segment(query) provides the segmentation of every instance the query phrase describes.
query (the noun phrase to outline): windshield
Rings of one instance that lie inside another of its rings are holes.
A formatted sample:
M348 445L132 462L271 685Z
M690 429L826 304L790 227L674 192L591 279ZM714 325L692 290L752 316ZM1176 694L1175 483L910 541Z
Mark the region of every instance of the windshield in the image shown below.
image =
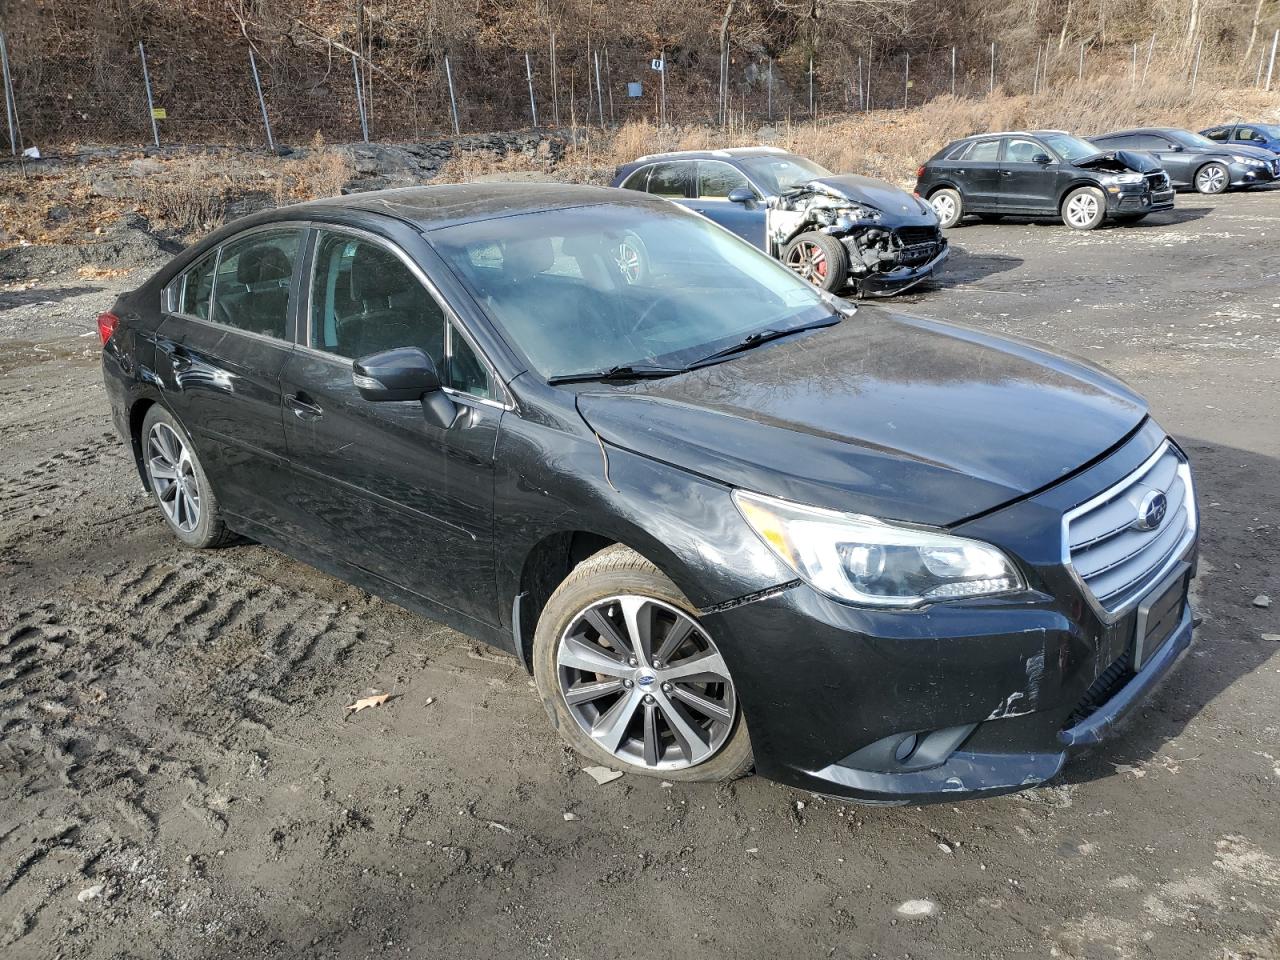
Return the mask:
M805 184L814 179L833 176L832 172L813 161L796 155L780 154L740 158L740 165L750 174L752 179L768 193L779 195Z
M1187 131L1177 130L1169 131L1168 135L1175 143L1179 143L1185 146L1201 149L1208 148L1215 149L1221 149L1221 145L1200 134Z
M833 315L817 290L781 264L721 228L673 204L604 203L518 215L456 225L429 233L429 238L508 341L527 357L534 370L545 379L627 367L680 368L759 331L793 327Z
M1088 157L1097 155L1099 151L1096 146L1081 139L1067 134L1052 133L1039 135L1043 142L1062 158L1072 162Z

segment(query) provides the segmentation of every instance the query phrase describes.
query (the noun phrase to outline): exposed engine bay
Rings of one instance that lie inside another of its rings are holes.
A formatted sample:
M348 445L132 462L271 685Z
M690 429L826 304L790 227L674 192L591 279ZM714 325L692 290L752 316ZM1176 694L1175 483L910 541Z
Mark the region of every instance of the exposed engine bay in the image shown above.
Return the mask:
M810 236L816 234L838 240L844 252L841 263L827 263L828 270L844 269L848 281L862 289L862 280L902 270L908 272L937 260L947 247L932 208L915 196L883 182L863 177L843 176L811 181L790 190L770 202L766 218L767 240L772 254L797 270L803 255L796 250L808 244L816 249L825 245ZM834 277L822 286L833 291L843 284ZM817 269L809 279L820 282ZM892 293L897 289L867 292Z

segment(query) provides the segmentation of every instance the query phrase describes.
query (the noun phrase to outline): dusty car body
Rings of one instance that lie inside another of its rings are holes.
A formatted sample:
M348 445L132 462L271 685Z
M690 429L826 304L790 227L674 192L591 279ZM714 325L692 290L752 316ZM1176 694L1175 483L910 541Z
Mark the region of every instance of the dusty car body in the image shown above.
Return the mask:
M850 286L864 296L889 296L906 290L937 272L949 251L933 209L909 193L875 178L856 175L834 175L811 160L774 148L761 147L710 151L688 151L644 157L618 168L612 185L663 196L709 217L783 262L807 280L833 293Z

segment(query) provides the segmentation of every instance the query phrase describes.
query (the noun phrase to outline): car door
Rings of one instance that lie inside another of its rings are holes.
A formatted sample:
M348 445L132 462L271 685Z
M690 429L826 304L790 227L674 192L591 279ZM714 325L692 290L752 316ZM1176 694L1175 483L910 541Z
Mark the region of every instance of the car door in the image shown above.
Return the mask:
M693 197L686 205L736 234L762 250L766 248L766 211L760 191L751 184L745 174L727 162L716 160L700 160L696 162ZM750 190L754 199L746 203L729 200L729 193L736 189Z
M1037 141L1021 137L1010 137L1005 140L1000 166L1001 190L1005 208L1014 211L1033 213L1055 212L1057 203L1057 187L1060 176L1060 165L1046 147Z
M695 161L662 161L652 165L644 188L646 192L674 201L687 206L692 198L693 181L696 170Z
M295 510L307 520L306 540L312 548L435 603L489 624L495 621L492 535L494 451L505 406L500 385L427 279L425 272L401 247L371 234L327 226L316 229L305 306L299 313L299 347L286 364L281 378L284 431L296 492ZM448 428L430 422L419 402L373 402L363 399L353 382L352 360L405 345L420 347L433 359L458 415Z
M1195 170L1202 158L1202 153L1187 150L1167 137L1159 134L1137 134L1129 138L1133 143L1125 148L1151 153L1161 164L1175 186L1191 186Z
M997 211L1003 209L1000 182L1000 137L974 141L952 168L952 176L962 195L966 208L972 211Z
M295 224L258 227L231 238L183 273L164 293L166 314L157 333L156 370L162 382L165 401L193 438L203 466L224 511L276 527L289 481L280 408L280 372L293 350L292 331L297 274L301 266L305 227Z

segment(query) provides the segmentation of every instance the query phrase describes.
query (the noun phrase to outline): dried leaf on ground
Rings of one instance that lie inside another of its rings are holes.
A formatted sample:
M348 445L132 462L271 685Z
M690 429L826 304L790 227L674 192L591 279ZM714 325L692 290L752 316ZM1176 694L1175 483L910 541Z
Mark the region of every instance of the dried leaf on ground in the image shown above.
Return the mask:
M346 709L349 715L366 709L383 705L390 699L391 694L379 694L358 699L353 703L348 705Z

